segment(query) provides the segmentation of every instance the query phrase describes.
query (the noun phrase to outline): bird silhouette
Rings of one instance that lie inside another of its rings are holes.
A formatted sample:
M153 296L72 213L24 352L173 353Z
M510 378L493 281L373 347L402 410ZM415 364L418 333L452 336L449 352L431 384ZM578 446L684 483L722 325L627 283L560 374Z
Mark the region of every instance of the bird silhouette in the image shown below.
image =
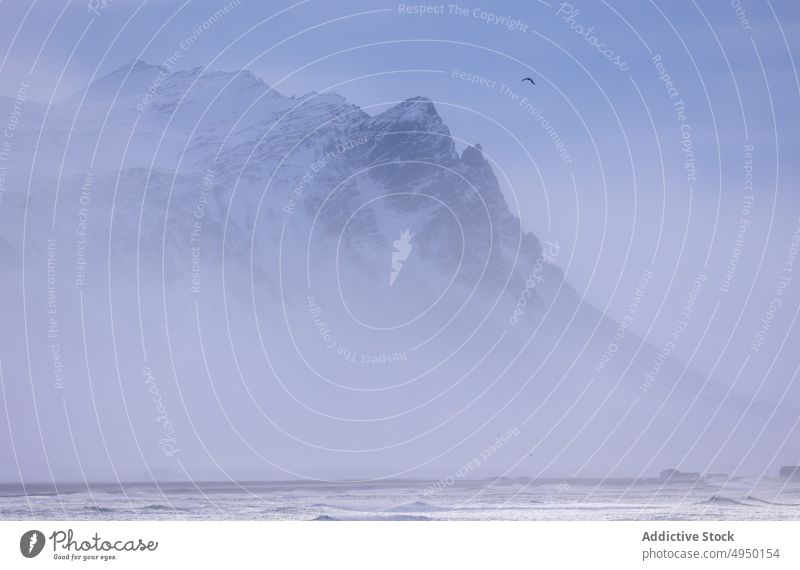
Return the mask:
M535 83L530 77L526 77L521 80L522 82L526 81L526 80L531 82L534 86L535 84Z

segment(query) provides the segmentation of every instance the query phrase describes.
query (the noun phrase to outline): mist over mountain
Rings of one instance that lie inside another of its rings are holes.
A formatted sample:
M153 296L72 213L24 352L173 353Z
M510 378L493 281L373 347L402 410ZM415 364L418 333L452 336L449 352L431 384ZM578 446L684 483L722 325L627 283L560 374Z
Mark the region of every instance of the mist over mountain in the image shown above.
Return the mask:
M368 113L331 91L286 97L247 71L170 70L135 60L51 107L28 105L12 145L15 168L8 170L1 206L9 223L0 227L0 258L5 276L0 291L7 302L0 334L8 350L1 365L9 423L0 478L10 480L210 479L444 477L492 448L479 476L652 476L665 467L758 474L793 459L784 455L798 410L789 404L765 405L698 373L635 336L626 321L615 322L582 299L563 277L566 248L521 229L517 206L501 190L494 167L477 142L465 143L444 124L433 101L421 95ZM644 273L638 291L631 291L631 320L649 281Z

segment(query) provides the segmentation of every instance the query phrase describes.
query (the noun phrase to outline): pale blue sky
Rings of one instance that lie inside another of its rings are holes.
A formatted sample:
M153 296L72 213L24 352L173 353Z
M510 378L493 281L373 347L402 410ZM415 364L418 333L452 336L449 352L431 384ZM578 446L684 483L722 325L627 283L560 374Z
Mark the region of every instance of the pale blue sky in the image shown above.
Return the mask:
M658 291L634 327L657 345L668 335L674 319L662 317L678 311L697 272L708 271L715 295L734 243L742 198L744 145L754 144L755 205L747 249L738 270L741 276L725 299L732 319L748 293L754 292L744 310L756 321L763 310L798 216L797 113L800 91L793 60L797 58L798 6L794 1L745 1L737 14L737 2L579 1L569 5L540 1L459 4L466 15L451 14L451 4L442 4L441 14L403 15L396 1L264 2L242 0L183 52L176 68L249 69L287 95L332 89L372 113L405 98L422 95L432 98L459 145L478 141L492 160L510 203L518 202L523 224L543 238L558 240L570 256L560 261L570 281L594 303L617 317L623 314L639 275L654 262ZM11 97L22 81L30 83L29 97L40 102L59 100L134 57L160 64L226 2L164 0L144 3L116 0L92 14L83 2L5 0L0 6L0 51L3 55L0 93ZM697 167L696 180L690 185L681 148L681 124L652 59L658 53L684 103ZM499 89L502 82L529 99L542 114L538 120ZM566 167L540 120L551 123L573 160ZM495 82L494 89L451 77L454 68ZM593 36L630 67L623 71L598 51ZM489 17L520 20L516 30L488 22ZM686 342L678 354L687 359L693 342ZM710 298L700 311L707 317L714 304ZM519 82L527 74L535 78L537 86Z

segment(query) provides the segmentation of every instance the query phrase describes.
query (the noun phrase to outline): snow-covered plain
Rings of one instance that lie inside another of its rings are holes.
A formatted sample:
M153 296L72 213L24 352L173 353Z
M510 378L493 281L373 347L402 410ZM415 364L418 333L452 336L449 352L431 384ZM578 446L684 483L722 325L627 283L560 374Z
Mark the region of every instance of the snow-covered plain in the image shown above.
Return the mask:
M515 520L797 520L800 503L800 484L773 479L756 480L708 481L696 484L674 483L662 484L658 481L539 481L505 480L462 481L433 494L425 495L434 481L395 481L365 484L288 482L228 484L196 484L128 485L62 486L60 495L48 487L30 486L26 495L8 486L0 488L0 519L82 520Z

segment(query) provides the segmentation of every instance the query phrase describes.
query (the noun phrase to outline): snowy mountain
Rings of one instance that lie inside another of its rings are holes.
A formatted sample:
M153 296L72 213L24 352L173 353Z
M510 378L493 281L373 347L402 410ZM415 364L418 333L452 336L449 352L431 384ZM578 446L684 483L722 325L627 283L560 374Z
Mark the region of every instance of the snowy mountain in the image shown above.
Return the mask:
M645 380L659 352L580 299L558 267L568 253L523 231L478 143L459 152L433 101L416 96L371 116L333 92L285 97L248 72L173 71L134 60L44 112L29 114L16 139L2 207L0 259L13 269L1 292L16 300L2 328L2 345L19 349L3 356L13 436L17 448L37 449L19 469L30 476L107 479L178 466L190 477L211 478L445 476L470 461L513 427L517 434L485 458L479 475L580 476L651 475L668 466L710 471L758 469L778 460L763 442L771 430L788 434L794 412L753 404L667 357L653 383ZM70 430L35 421L44 415L63 417ZM746 457L726 446L733 433L739 450L753 446ZM63 382L57 386L55 362L63 364ZM2 477L18 476L8 460Z

